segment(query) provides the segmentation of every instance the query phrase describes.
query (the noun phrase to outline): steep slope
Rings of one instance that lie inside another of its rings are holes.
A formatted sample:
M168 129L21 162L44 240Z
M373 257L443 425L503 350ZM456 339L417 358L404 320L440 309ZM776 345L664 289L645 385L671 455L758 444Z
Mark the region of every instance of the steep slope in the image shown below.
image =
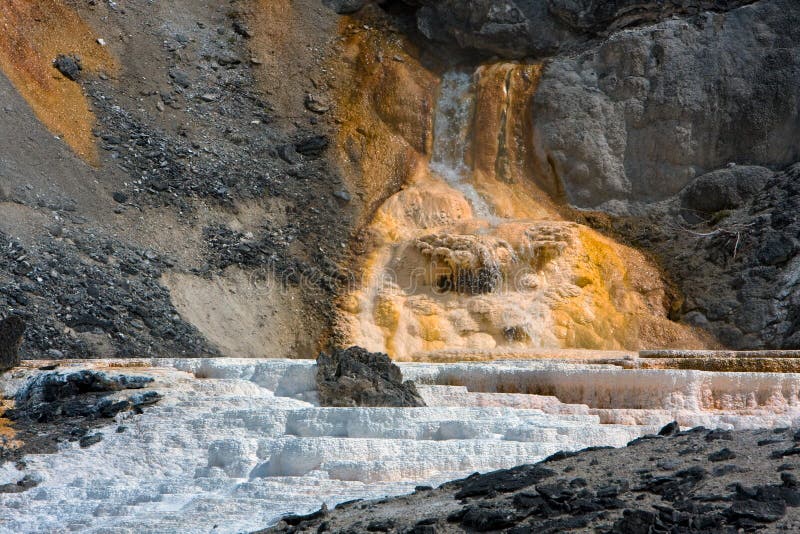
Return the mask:
M40 3L14 2L0 16L5 31L0 39L0 85L3 119L0 123L0 207L2 211L3 285L0 301L5 313L23 314L30 322L23 357L68 357L149 354L314 355L330 328L329 302L343 272L337 264L352 231L351 215L359 210L333 194L344 189L325 154L332 118L305 107L305 92L329 98L324 64L338 36L337 22L324 7L312 1L281 4L243 1L229 4L65 2L54 0ZM52 64L58 54L73 57L84 67L70 79ZM286 39L309 43L290 57L277 55L278 28ZM289 85L276 74L276 65L297 69Z

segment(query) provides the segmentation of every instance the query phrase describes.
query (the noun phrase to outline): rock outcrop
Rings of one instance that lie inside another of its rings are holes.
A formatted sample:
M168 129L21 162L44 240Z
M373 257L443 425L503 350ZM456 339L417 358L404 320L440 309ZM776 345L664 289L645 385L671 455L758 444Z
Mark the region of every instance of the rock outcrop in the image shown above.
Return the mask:
M515 58L530 57L540 58L571 50L590 42L595 38L623 28L661 21L677 15L693 15L703 11L725 11L753 2L753 0L662 0L654 1L632 0L586 0L579 2L571 0L480 0L476 1L452 0L405 0L410 4L420 6L416 13L418 29L427 37L432 40L486 53Z
M19 353L19 349L22 343L26 325L24 320L17 316L10 316L0 321L0 373L5 371L18 365L20 358Z
M354 406L373 407L422 407L426 405L412 381L403 382L401 371L386 354L369 352L359 347L352 347L344 350L334 350L331 354L321 353L317 360L317 381L321 405L340 407Z
M419 28L428 39L507 58L547 59L532 106L535 152L541 161L538 179L544 183L559 183L567 201L579 207L608 207L608 201L656 201L671 197L696 177L732 163L766 166L776 171L800 159L800 24L800 5L790 0L732 1L618 1L516 0L465 2L461 0L421 1L416 14Z
M784 0L768 0L722 13L704 12L693 17L673 19L645 27L621 31L579 55L555 58L545 69L534 102L532 114L537 133L537 148L549 163L551 178L562 182L567 201L580 207L607 207L608 201L645 202L662 200L674 194L698 176L733 163L765 166L776 170L800 160L800 40L800 4Z
M781 172L773 173L761 167L735 166L700 176L670 200L642 208L637 216L620 217L612 225L612 230L625 236L637 246L657 254L685 297L679 311L685 321L710 330L725 345L735 349L800 348L800 318L796 309L800 299L800 263L798 259L800 224L795 214L800 206L800 163Z

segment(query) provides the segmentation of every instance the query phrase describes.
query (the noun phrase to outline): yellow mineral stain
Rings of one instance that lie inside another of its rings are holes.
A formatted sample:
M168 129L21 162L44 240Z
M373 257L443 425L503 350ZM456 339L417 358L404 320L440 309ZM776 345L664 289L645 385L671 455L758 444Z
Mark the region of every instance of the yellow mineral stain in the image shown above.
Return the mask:
M90 105L79 84L67 79L52 66L53 60L60 54L71 54L80 57L84 73L96 73L102 71L112 74L116 71L116 62L107 49L97 43L97 37L79 15L60 0L6 0L0 10L0 68L27 102L41 122L58 135L79 155L90 163L96 164L98 155L92 132L95 121Z
M336 141L336 159L343 174L363 202L361 227L372 219L376 209L391 195L426 167L432 135L432 117L437 77L420 65L415 47L398 34L365 30L353 23L352 19L345 17L340 24L343 67L340 72L337 93L337 117L340 123Z
M5 417L5 412L13 407L13 400L0 400L0 447L10 449L18 448L21 444L16 438L16 431L14 430L12 421Z
M571 213L545 162L534 152L536 131L532 102L543 66L511 62L486 64L472 73L440 77L421 66L413 46L391 33L362 31L346 18L341 27L346 80L337 91L337 108L341 126L336 145L339 164L348 181L363 195L364 230L360 237L362 279L339 303L340 326L346 342L385 352L399 360L486 360L545 350L584 349L621 351L649 347L704 347L709 339L668 319L668 293L660 271L640 253L569 219ZM449 136L442 144L439 135Z

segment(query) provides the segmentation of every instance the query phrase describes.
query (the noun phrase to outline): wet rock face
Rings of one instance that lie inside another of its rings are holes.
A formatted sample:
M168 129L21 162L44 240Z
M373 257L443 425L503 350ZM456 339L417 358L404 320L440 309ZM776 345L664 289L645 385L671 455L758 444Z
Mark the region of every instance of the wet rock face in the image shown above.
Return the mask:
M412 381L403 382L401 370L384 353L372 353L358 347L352 347L345 350L334 350L331 354L321 353L317 360L317 382L321 406L343 407L352 406L375 407L421 407L426 406Z
M19 349L21 345L25 331L26 325L23 319L17 316L11 316L0 321L0 372L5 371L15 366L19 363Z
M732 163L753 164L778 169L800 159L800 125L798 103L800 95L800 5L790 0L739 1L697 0L644 2L638 1L505 0L501 1L422 0L416 15L421 32L432 41L506 57L551 58L543 72L532 106L536 151L548 164L542 170L546 183L559 183L568 202L583 208L603 207L609 201L660 201L676 193L696 177Z

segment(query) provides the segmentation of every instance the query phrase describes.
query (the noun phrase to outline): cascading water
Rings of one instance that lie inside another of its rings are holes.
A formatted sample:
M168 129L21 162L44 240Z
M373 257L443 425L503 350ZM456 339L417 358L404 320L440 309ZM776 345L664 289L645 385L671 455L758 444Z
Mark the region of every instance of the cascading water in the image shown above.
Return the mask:
M416 173L402 190L388 199L378 210L370 227L375 240L365 265L365 283L343 300L340 317L350 342L403 359L422 358L435 351L469 351L490 357L495 350L573 348L611 349L638 348L650 333L692 346L691 336L666 319L664 291L658 272L639 253L618 244L581 225L561 219L552 203L534 186L529 165L532 128L529 106L540 70L536 65L501 64L479 68L476 72L450 71L442 77L435 113L431 157L427 171Z
M467 149L470 143L471 129L475 99L471 73L460 71L449 71L442 77L434 122L434 135L430 169L444 179L453 187L462 193L469 202L477 216L488 219L493 215L487 203L468 180L471 170L466 163Z

